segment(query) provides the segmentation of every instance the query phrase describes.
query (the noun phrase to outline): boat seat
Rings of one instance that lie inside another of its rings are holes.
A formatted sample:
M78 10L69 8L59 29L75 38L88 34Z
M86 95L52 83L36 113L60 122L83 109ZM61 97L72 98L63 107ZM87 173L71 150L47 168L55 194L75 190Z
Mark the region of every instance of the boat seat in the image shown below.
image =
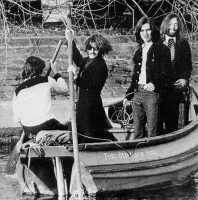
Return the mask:
M114 127L112 128L106 130L106 131L113 134L115 138L119 141L133 140L134 138L134 130L133 128L127 129L122 128L118 127Z

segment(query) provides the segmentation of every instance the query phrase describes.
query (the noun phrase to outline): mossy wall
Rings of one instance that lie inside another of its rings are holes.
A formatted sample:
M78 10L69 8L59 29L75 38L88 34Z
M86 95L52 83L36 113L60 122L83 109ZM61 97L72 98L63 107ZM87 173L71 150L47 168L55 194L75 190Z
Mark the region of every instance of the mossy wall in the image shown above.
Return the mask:
M60 51L57 58L57 65L59 70L68 83L68 75L67 71L68 63L67 42L64 36L56 36L50 37L11 37L5 40L5 38L0 38L0 144L2 138L7 138L7 136L20 135L21 129L17 123L13 124L12 117L12 98L14 90L20 79L17 79L20 77L21 69L25 62L26 58L31 55L38 56L45 60L47 64L52 57L58 44L59 40L63 41ZM131 81L131 73L133 68L133 64L132 60L136 46L133 36L128 36L117 35L113 36L106 36L112 45L113 51L109 55L105 57L109 70L109 76L101 94L103 98L108 97L123 97ZM193 70L192 77L195 81L195 85L197 84L198 74L197 63L198 65L198 55L197 44L192 44ZM82 45L86 37L76 37L78 47L82 50ZM58 101L61 97L54 95L53 99ZM12 127L15 127L14 132Z
M64 41L63 42L57 58L57 63L58 69L66 79L68 75L67 71L68 63L67 44L66 40L64 36L54 36L52 37L11 37L5 40L5 38L1 38L0 41L0 98L2 100L10 100L12 97L13 91L16 85L18 84L22 66L24 65L26 58L31 55L38 56L45 60L47 64L52 57L59 41L60 40ZM124 78L120 77L120 74L114 73L118 68L122 68L126 73L128 68L132 70L132 59L134 50L136 45L133 36L123 36L119 35L115 36L105 36L110 42L112 44L113 50L105 59L108 65L110 74L109 78L112 78L112 76L119 81L119 77L121 81L125 81L126 75L125 73L122 73ZM82 45L86 37L84 36L82 37L76 37L77 44L82 51Z

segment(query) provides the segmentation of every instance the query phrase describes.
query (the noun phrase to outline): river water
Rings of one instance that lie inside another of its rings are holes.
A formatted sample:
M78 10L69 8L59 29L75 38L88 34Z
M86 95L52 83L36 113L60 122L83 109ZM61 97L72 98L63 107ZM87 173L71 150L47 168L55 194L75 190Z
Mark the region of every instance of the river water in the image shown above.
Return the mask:
M116 194L108 194L101 196L97 197L97 200L152 200L198 200L198 185L196 182L196 178L192 178L192 180L185 184L176 187L176 186L170 188L166 188L156 191L151 191L146 193L142 191L136 194L131 192ZM61 199L56 197L45 197L25 196L21 194L20 188L17 180L17 176L15 175L9 176L4 174L4 169L6 164L9 157L9 153L10 153L14 145L15 144L9 145L1 145L0 143L0 200L69 200L65 198ZM87 200L95 200L95 198L93 199L88 198Z

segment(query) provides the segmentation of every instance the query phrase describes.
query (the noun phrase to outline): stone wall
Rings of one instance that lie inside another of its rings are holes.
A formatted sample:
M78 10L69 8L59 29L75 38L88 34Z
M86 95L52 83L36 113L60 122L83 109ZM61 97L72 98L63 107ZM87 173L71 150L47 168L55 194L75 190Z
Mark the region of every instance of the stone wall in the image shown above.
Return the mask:
M52 57L58 44L59 40L63 41L60 51L57 58L57 65L63 76L67 79L68 75L67 71L68 63L67 49L66 40L64 36L55 36L51 37L49 36L47 37L21 37L13 38L11 37L5 40L5 38L0 38L0 100L10 100L12 96L14 88L18 84L20 80L19 80L21 69L27 57L31 55L38 56L45 60L47 64ZM109 68L109 76L110 80L114 75L115 80L125 81L127 75L125 74L131 71L126 69L132 68L132 59L135 46L134 40L133 36L123 36L117 35L119 36L105 36L110 42L112 44L113 50L109 55L105 57L107 63ZM77 44L82 51L82 45L86 37L76 37ZM121 78L120 73L116 74L117 67L123 69L122 77Z
M31 55L38 56L45 60L47 64L52 57L58 44L59 40L63 41L60 51L57 58L57 64L58 68L68 83L68 76L67 69L68 65L67 46L66 41L64 36L55 36L49 37L19 37L15 38L11 37L6 40L4 38L0 38L0 143L2 142L2 138L7 141L11 136L15 136L21 133L20 125L13 122L12 109L12 98L14 90L20 81L20 75L21 69L25 62L26 58ZM123 97L130 83L132 70L133 66L132 61L133 54L136 46L133 36L124 36L119 35L115 36L106 36L112 45L113 51L109 55L105 57L109 70L109 75L102 92L102 97L107 98ZM197 65L198 61L197 44L192 45L193 65L193 71L192 76L195 81L195 86L197 85L198 75ZM61 97L54 93L53 98L56 101L52 101L57 104L65 98L68 100L68 97ZM77 47L78 45L82 52L82 45L86 37L77 37Z
M25 62L25 61L30 55L39 56L48 63L51 58L52 58L59 41L62 40L63 42L56 60L57 62L58 69L68 83L68 76L67 69L68 65L67 44L64 36L60 37L53 36L53 37L47 36L49 37L19 37L4 39L6 38L0 38L0 143L9 142L16 136L20 135L22 130L19 124L13 121L12 104L12 98L15 87L19 84L21 69ZM131 75L132 65L132 59L135 46L134 40L132 36L108 36L106 37L112 45L113 51L109 55L105 57L109 70L109 75L102 92L102 97L123 97L129 84ZM68 103L68 97L53 94L53 98L54 112L57 118L61 121L59 114L66 116L65 112L61 112L62 110L67 111L67 109L63 109L56 105L63 101ZM76 37L77 45L83 54L83 43L86 37ZM66 105L67 103L60 105Z

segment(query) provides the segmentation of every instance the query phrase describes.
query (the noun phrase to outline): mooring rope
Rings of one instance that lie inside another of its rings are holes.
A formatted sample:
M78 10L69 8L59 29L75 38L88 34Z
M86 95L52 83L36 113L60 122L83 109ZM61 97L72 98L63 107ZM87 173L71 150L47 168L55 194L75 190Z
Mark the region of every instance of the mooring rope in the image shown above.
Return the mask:
M124 130L128 128L126 127L132 127L133 125L133 118L134 120L133 113L133 100L129 101L130 100L127 100L129 104L131 107L131 113L128 113L127 111L127 107L126 105L122 105L122 107L120 109L116 110L116 105L113 105L113 107L115 110L115 111L110 118L110 119L112 122L121 124L121 125L124 129ZM134 92L130 93L126 95L125 95L124 99L126 99L126 97L132 94L134 94L132 93Z
M130 156L132 156L135 152L137 148L140 144L148 143L149 141L150 140L146 137L145 139L144 137L145 141L143 141L137 142L137 143L132 153L130 152L119 144L117 142L119 141L113 141L109 139L105 139L93 137L88 136L78 133L77 134L88 139L101 141L110 142L114 144L116 146L123 150ZM86 144L85 147L86 149Z
M28 148L28 154L27 152L28 156L27 171L27 179L24 179L25 182L23 187L22 188L20 196L22 197L25 187L27 186L31 193L34 194L34 192L30 189L32 188L28 187L28 183L27 181L28 179L30 183L31 182L31 178L29 172L30 172L31 156L31 151L34 147L34 151L35 151L35 149L39 150L39 152L41 152L41 146L39 144L35 143L35 140L31 140L23 144L21 148ZM41 154L39 153L39 155L37 156L41 157ZM25 172L24 175L25 177Z

